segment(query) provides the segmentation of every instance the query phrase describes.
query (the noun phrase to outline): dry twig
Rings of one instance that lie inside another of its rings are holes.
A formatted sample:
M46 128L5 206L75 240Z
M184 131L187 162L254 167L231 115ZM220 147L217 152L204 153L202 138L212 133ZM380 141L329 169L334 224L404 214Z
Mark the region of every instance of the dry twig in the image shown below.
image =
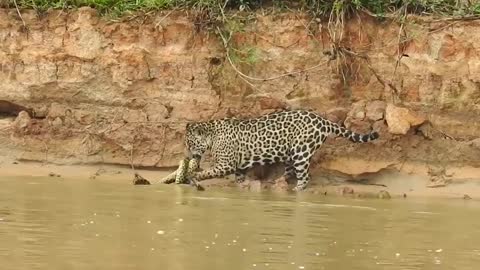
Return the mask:
M406 4L404 10L404 15L401 22L398 34L397 47L397 59L395 65L394 71L392 76L394 77L401 60L404 55L403 52L405 48L404 44L406 43L405 40L407 39L403 38L406 36L405 25L405 21L407 18L407 13Z
M24 20L19 9L19 7L16 0L13 0L17 13L21 20L23 24L23 26L26 32L28 38L28 28L25 21Z

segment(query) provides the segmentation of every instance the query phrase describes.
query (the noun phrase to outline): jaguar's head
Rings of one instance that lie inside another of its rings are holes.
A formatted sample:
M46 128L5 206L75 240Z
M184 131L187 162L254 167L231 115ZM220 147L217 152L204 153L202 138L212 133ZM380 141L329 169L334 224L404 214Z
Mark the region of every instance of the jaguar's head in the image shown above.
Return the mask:
M200 159L211 146L211 132L208 124L204 123L188 123L186 127L186 132L185 143L190 156L191 157L196 159Z

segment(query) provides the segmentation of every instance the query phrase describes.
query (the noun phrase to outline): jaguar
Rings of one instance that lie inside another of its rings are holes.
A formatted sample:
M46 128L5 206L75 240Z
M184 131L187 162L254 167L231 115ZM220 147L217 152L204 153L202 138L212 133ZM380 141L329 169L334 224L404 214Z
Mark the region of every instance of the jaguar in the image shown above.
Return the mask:
M306 188L310 179L309 169L312 157L329 136L344 137L355 143L365 143L379 138L378 132L372 131L367 134L356 133L325 118L310 110L284 110L263 115L258 117L241 119L235 117L187 123L186 128L185 143L189 157L196 159L200 161L209 150L213 163L211 168L191 174L189 179L191 183L213 178L218 178L234 174L236 182L240 183L245 180L247 170L256 165L262 165L276 163L283 163L285 167L284 177L295 177L298 181L293 191L300 191Z

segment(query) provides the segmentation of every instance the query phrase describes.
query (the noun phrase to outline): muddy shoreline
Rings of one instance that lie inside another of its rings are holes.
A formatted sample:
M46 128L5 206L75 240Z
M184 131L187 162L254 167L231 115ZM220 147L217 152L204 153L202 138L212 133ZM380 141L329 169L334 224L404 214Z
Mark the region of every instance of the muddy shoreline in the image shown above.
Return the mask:
M446 172L447 179L440 181L429 175L429 169L417 164L404 164L400 170L393 166L373 173L358 175L354 177L346 175L336 171L317 169L312 172L312 179L305 193L321 196L342 196L354 199L397 199L420 198L468 199L480 200L480 168L466 167L449 168ZM101 164L95 165L58 165L35 162L4 160L0 165L0 177L7 178L37 177L54 181L68 180L83 181L106 181L113 182L123 185L132 185L134 171L126 166ZM284 185L278 186L279 173L273 173L259 180L251 176L241 185L234 183L232 175L221 179L213 179L202 181L201 184L208 190L250 192L269 192L292 193L291 189L294 185L294 181L289 183L288 187ZM150 181L152 185L165 185L159 181L176 169L143 169L134 170ZM186 185L181 185L180 188L191 188Z
M254 117L282 109L309 109L358 133L379 132L381 138L368 144L353 144L342 138L328 139L312 160L312 182L307 192L334 194L356 197L361 192L377 193L385 189L392 196L435 196L461 198L466 193L473 198L480 194L477 187L480 175L480 45L480 20L450 22L431 19L413 20L407 25L389 20L379 20L366 14L350 18L341 26L333 28L328 22L314 20L306 13L288 12L256 13L242 26L243 30L232 34L231 47L246 54L231 65L222 40L210 32L196 27L195 18L187 11L153 13L143 20L109 21L93 9L84 7L74 11L49 11L39 17L34 10L22 10L22 17L29 30L27 35L15 9L0 9L0 98L7 116L0 118L0 149L5 159L10 158L12 162L3 162L0 176L19 173L58 174L66 178L106 178L131 184L132 176L130 165L153 169L140 171L146 179L160 179L164 172L171 172L184 154L184 135L186 123L234 116L238 118ZM223 180L204 181L206 188L238 188L242 190L283 190L285 182L275 182L277 169L272 175L254 174L253 179L266 179L236 187ZM351 56L334 60L326 53L338 50L338 44L352 52ZM107 166L97 164L119 164L122 172L115 174L102 171ZM39 167L33 163L11 164L16 160L36 161L40 164L59 164ZM403 31L410 37L399 47L399 33ZM239 76L238 70L252 78L277 78L270 80L251 80ZM332 44L332 33L342 38ZM255 55L253 63L243 63ZM30 108L34 113L18 112Z

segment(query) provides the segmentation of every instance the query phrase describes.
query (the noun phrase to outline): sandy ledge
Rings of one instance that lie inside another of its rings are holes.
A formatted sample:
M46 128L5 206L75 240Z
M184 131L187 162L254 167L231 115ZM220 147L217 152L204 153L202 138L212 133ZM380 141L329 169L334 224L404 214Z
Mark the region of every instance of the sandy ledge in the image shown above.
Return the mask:
M432 177L425 166L418 164L402 164L401 169L391 166L374 172L353 177L343 175L337 171L319 169L312 171L312 179L306 192L320 196L344 196L354 198L404 199L409 198L448 198L480 200L480 168L468 167L453 167L446 170L447 177L433 182ZM4 179L10 177L55 177L61 179L69 179L83 181L111 181L121 184L132 185L133 175L131 168L124 166L100 164L96 165L58 165L35 162L26 162L11 160L2 160L0 164L0 177ZM202 185L207 189L224 190L236 190L244 192L286 192L287 186L274 183L278 176L268 176L261 181L250 179L240 185L235 184L232 177L202 181ZM138 173L147 179L153 184L162 184L157 182L176 168L172 168L167 170L137 169ZM349 166L365 166L360 161L355 164L349 163ZM288 189L293 187L294 183L290 182Z

